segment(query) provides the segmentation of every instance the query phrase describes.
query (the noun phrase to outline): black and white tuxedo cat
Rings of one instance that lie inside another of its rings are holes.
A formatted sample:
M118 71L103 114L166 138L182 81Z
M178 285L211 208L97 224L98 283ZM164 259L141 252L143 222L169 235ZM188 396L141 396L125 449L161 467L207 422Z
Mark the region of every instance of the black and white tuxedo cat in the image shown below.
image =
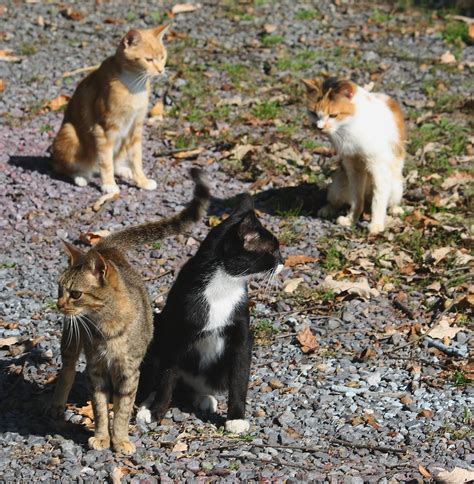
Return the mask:
M246 194L228 218L210 231L197 252L183 267L169 293L165 307L160 315L156 315L154 339L148 351L141 374L137 402L143 402L136 419L149 422L152 417L161 420L169 407L177 384L183 384L191 391L194 405L204 411L216 412L217 402L213 395L228 392L228 405L226 430L235 433L248 432L249 422L245 420L245 408L251 362L252 338L249 328L249 318L247 282L251 276L269 274L282 268L282 261L277 238L262 226L255 213L251 197Z

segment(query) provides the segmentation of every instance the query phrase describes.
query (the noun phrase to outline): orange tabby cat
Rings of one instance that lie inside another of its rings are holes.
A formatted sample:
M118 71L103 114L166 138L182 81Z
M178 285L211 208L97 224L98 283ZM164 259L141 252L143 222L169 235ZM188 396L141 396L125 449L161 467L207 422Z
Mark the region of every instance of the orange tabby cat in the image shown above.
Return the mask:
M57 172L71 176L78 186L86 186L92 173L99 171L102 181L102 192L111 193L119 191L113 174L132 179L141 188L151 190L156 188L156 182L146 177L142 168L142 149L141 142L143 122L147 111L150 87L150 78L164 73L167 53L163 43L163 37L169 25L165 25L151 29L129 31L121 41L115 54L104 61L97 70L93 72L80 82L66 109L63 123L52 145L53 167Z

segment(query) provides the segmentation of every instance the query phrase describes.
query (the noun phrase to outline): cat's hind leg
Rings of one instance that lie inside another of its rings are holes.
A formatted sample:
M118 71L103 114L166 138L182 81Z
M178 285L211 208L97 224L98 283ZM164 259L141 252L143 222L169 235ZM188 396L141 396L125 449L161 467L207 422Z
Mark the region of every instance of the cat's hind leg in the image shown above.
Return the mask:
M401 206L400 206L403 194L403 178L401 174L392 179L391 191L388 203L389 209L392 215L399 215L397 216L403 215L404 211Z
M317 214L319 217L326 218L331 218L335 216L343 206L349 204L350 200L348 194L348 185L347 176L344 167L340 166L332 175L332 181L328 188L327 195L327 204L320 209Z
M131 137L129 141L128 150L130 157L130 163L133 178L138 187L148 190L153 190L157 188L157 183L155 180L147 178L143 172L142 161L142 124L137 123L132 130Z
M358 160L352 159L344 161L344 167L346 171L348 190L350 208L348 214L345 216L340 215L337 219L337 224L348 227L357 222L362 214L364 207L366 187L368 176L364 165Z
M385 221L389 200L391 193L391 179L388 171L383 164L379 164L372 169L373 187L373 195L371 209L371 221L369 225L369 234L376 234L382 232L385 227Z

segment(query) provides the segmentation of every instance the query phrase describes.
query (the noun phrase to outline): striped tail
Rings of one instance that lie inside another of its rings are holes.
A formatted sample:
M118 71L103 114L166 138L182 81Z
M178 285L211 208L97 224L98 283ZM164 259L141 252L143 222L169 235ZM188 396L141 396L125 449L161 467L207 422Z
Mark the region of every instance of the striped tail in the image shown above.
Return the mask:
M206 212L209 205L210 195L210 189L201 169L191 168L190 174L195 184L194 191L194 197L187 207L183 211L172 217L154 222L145 223L140 225L130 227L112 234L102 239L95 247L96 250L111 248L116 248L124 251L144 245L184 231L194 223L200 220Z

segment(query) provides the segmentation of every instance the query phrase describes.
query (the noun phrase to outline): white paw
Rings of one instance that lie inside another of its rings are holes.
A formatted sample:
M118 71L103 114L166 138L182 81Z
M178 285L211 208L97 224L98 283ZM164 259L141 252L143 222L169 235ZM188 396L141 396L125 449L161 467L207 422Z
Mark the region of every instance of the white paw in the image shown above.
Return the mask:
M277 275L281 273L284 268L284 264L278 264L276 269L275 271L275 275Z
M119 176L126 179L132 179L133 176L132 171L129 167L123 166L115 168L115 173Z
M75 176L74 179L74 183L78 186L83 187L88 185L88 181L85 177L79 176Z
M338 224L345 227L350 227L352 224L352 218L348 216L339 216L337 219L337 224Z
M250 423L246 420L242 419L237 419L235 420L230 420L226 421L225 426L225 430L228 432L235 434L241 434L249 431L250 427Z
M145 424L150 424L152 421L152 417L151 413L149 409L143 406L141 406L136 415L136 420L138 423Z
M155 180L151 179L147 179L145 183L139 187L148 190L153 190L157 188L157 183Z
M371 234L377 234L383 232L384 228L384 226L383 224L375 223L371 222L368 227L370 235Z
M196 407L198 407L201 411L211 413L216 413L217 409L218 403L216 399L213 395L200 395L202 396L197 396L194 401Z
M101 190L105 193L119 193L120 190L119 189L118 185L114 183L115 184L105 184L101 186Z
M393 206L395 207L391 207L390 212L391 210L392 215L399 216L403 215L404 213L404 211L402 207L398 206Z

